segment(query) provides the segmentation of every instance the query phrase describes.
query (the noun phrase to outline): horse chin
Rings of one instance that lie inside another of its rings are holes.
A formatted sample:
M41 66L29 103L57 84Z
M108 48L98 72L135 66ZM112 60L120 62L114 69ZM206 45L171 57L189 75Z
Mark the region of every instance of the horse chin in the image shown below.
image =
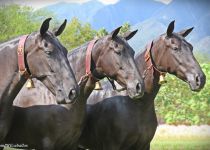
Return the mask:
M72 104L76 102L76 99L73 100L69 99L65 99L65 103L68 104Z
M205 84L205 80L201 79L202 78L197 79L194 74L188 74L186 77L185 83L186 82L187 82L191 90L191 91L198 92L203 88Z
M142 95L138 95L133 97L132 99L135 100L139 100L142 96L143 98L143 93Z
M192 91L197 92L201 91L202 88L201 87L196 85L196 83L192 81L188 81L189 86L191 90Z
M139 100L142 96L143 98L144 93L138 94L134 92L133 92L130 90L128 90L128 95L131 99L135 100Z

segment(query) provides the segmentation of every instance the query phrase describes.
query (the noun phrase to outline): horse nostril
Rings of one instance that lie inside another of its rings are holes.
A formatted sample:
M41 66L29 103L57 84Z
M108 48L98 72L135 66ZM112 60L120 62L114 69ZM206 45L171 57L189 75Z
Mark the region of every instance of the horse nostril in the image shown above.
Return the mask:
M197 74L195 78L196 80L196 85L199 86L200 86L201 82L200 83L201 79L200 81L200 76L198 75Z
M137 83L136 88L137 93L141 93L141 84L139 83Z
M75 89L71 89L68 97L70 98L68 99L74 100L76 98L77 94L77 93Z

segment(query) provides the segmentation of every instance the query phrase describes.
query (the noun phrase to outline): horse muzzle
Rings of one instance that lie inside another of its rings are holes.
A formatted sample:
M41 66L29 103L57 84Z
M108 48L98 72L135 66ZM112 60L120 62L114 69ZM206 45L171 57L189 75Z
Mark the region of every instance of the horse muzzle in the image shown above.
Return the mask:
M128 87L127 89L129 97L133 99L137 99L141 98L144 94L144 84L140 82L136 82L136 84L131 87L135 87L134 88L130 88Z
M192 91L199 92L204 86L206 81L206 77L205 74L201 73L197 73L199 74L191 74L187 76L187 81Z
M56 94L56 99L58 104L70 104L74 102L75 102L75 101L79 94L77 89L73 88L69 91L68 97L62 90L58 90L58 92Z

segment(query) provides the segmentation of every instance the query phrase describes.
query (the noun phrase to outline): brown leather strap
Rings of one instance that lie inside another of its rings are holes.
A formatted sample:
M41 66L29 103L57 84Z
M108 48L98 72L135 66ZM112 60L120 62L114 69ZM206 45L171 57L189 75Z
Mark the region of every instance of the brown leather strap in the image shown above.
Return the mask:
M22 37L21 35L18 45L17 53L18 57L18 63L19 71L20 75L25 77L27 80L30 76L30 75L27 70L25 66L25 61L24 52L25 46L25 42L28 36L29 35L23 35Z
M152 41L151 43L147 45L145 55L144 56L147 68L145 71L146 74L146 71L152 69L153 73L154 72L154 68L160 75L165 75L166 73L167 72L163 72L156 68L152 62L151 57L151 55L150 51L152 50Z
M97 40L92 40L89 44L87 48L86 55L86 63L85 61L86 69L86 74L89 74L87 75L91 74L91 53L94 45Z

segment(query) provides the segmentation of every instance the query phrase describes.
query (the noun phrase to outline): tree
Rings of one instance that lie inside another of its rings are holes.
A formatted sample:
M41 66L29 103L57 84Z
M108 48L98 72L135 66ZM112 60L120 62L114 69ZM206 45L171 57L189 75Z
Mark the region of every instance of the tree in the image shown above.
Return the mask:
M131 27L131 25L127 22L125 22L122 26L122 28L120 30L120 35L122 35L127 32L130 31Z
M206 76L206 82L205 86L199 93L190 91L190 90L187 84L182 81L171 75L167 75L166 79L168 80L167 84L163 85L160 90L157 97L156 98L155 103L156 107L156 111L159 117L163 119L166 123L171 124L185 124L189 125L196 124L210 124L210 70L210 63L205 63L207 64L201 64L202 69L204 72Z
M97 33L97 37L100 38L104 36L108 35L108 31L104 28L102 28L98 30Z
M35 31L39 30L40 25L42 21L46 18L50 16L51 18L53 15L53 14L43 10L38 11L34 11L31 7L25 7L12 4L14 5L9 5L1 6L0 9L0 34L0 42L8 40L13 37L25 34L28 34Z
M91 28L90 24L86 23L87 24L82 24L77 18L73 18L67 26L64 33L61 35L60 39L67 49L70 50L83 44L88 41L92 40L96 35L96 31Z

